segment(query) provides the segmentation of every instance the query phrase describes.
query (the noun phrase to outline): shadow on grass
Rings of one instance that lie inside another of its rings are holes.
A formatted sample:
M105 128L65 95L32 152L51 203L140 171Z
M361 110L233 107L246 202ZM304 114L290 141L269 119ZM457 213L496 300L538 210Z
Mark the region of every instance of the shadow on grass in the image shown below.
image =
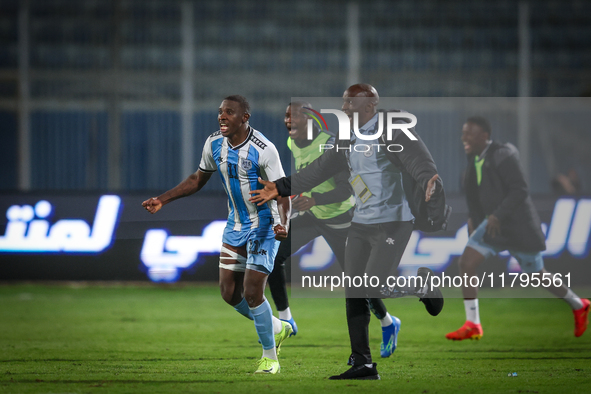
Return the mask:
M575 348L553 349L517 349L513 348L503 349L488 349L490 348L482 349L448 349L443 352L450 353L587 353L591 352L591 348L582 347L580 348Z
M122 358L100 359L60 359L56 358L50 359L14 359L0 360L1 363L18 362L66 362L83 363L87 364L95 362L165 362L188 361L203 361L238 360L250 360L254 357L200 357L196 358L169 358L137 359Z
M18 380L11 380L2 382L2 383L33 384L45 383L46 384L85 384L99 386L99 385L114 384L182 384L205 383L234 383L233 381L229 381L210 379L180 380L102 380L50 380L34 379L36 380L28 379L20 379Z

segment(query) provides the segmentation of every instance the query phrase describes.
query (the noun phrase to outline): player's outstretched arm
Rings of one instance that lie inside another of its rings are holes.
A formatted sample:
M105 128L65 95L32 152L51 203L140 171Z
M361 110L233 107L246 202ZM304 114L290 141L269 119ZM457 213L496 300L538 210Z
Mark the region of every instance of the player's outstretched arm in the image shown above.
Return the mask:
M249 199L250 202L257 203L258 207L269 201L278 197L279 195L275 182L263 180L263 179L259 177L258 181L262 184L264 188L262 189L250 191L251 196Z
M348 180L349 176L349 170L344 170L339 172L333 177L335 186L332 190L322 193L313 192L310 203L303 206L298 206L298 203L302 204L307 200L301 197L292 202L294 209L301 211L307 210L316 205L326 205L334 203L342 202L348 199L353 193L352 187Z
M147 211L153 214L157 212L165 205L177 199L191 195L199 191L207 182L213 174L199 170L192 174L178 185L157 197L153 197L143 202L142 205Z
M392 156L400 162L402 166L423 189L427 191L427 184L434 174L437 174L437 168L430 152L418 134L412 128L411 131L418 140L410 142L407 136L399 130L396 130L392 142L398 144L403 145L404 149L400 152L391 152L387 151L386 155L390 158Z
M157 197L153 197L149 199L142 202L142 206L149 212L153 214L157 212L161 209L163 205L161 201Z

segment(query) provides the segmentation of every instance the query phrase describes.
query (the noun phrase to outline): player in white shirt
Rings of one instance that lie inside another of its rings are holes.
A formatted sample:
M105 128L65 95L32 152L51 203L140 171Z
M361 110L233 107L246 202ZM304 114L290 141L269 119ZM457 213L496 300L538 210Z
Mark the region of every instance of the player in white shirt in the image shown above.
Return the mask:
M218 121L221 129L209 136L205 143L199 169L174 188L157 197L146 200L141 204L151 213L157 212L167 203L198 192L207 182L214 172L218 171L228 197L229 216L223 237L220 258L220 287L222 298L244 316L254 321L256 330L263 348L263 356L259 361L256 373L278 373L280 368L277 355L281 342L289 336L292 330L291 325L274 317L270 305L263 295L268 275L272 272L279 241L287 237L291 206L289 197L260 206L249 201L250 191L262 188L257 178L273 181L285 176L276 147L261 133L249 126L250 110L247 99L238 95L225 97L219 108Z

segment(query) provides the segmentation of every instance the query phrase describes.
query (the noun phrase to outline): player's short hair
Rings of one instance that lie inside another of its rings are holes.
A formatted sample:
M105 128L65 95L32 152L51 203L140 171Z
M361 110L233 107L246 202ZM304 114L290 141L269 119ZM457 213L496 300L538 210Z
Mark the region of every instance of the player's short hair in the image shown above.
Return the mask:
M239 103L241 108L245 113L250 114L250 106L247 99L244 97L240 95L231 95L224 98L224 100L226 100L233 101Z
M467 118L466 123L471 123L476 125L480 127L483 131L489 135L490 138L491 134L491 129L489 121L485 118L481 116L472 116L472 117Z

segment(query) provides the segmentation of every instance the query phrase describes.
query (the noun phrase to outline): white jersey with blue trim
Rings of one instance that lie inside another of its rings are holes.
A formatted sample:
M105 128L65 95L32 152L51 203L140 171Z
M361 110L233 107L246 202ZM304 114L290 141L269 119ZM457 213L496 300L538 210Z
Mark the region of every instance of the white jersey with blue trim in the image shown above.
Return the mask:
M237 231L260 228L267 226L271 227L273 223L280 223L276 201L274 200L260 206L250 202L250 191L260 189L264 186L258 182L258 177L267 180L274 181L285 176L276 147L261 133L250 126L246 140L236 147L232 147L227 139L218 131L210 135L205 143L199 168L201 171L211 173L218 170L225 190L228 196L228 205L229 211L228 226Z

